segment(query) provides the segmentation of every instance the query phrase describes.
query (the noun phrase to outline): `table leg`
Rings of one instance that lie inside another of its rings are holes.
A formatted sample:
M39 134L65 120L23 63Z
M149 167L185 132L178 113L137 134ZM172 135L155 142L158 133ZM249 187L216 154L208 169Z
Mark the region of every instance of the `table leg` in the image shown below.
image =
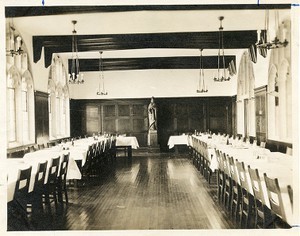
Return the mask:
M130 146L126 147L128 148L128 158L130 158L131 160L132 156L132 147Z
M175 154L178 155L179 151L178 150L178 146L176 145L174 146Z

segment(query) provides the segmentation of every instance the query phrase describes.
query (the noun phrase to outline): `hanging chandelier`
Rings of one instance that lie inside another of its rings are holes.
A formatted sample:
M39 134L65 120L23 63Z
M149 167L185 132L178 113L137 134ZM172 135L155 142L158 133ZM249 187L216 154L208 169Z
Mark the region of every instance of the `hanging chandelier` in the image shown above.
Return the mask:
M106 95L108 94L106 90L105 91L104 75L103 59L102 57L103 51L98 52L100 53L99 62L99 87L97 93L97 95Z
M11 24L9 27L9 38L8 47L6 51L6 56L10 56L13 57L17 55L22 55L24 52L22 48L22 43L23 45L22 38L19 36L18 35L15 39L15 29Z
M278 11L276 11L274 12L275 20L275 39L270 41L269 18L269 10L266 10L265 15L265 30L261 32L260 39L258 43L256 45L258 49L264 50L269 49L267 50L285 47L288 45L288 42L286 38L286 29L283 29L283 36L282 34L283 41L280 41L280 40L277 34L277 31L279 31L279 15Z
M77 35L77 31L75 30L75 26L77 22L78 21L73 20L72 22L73 26L72 37L72 59L71 70L69 74L69 83L72 84L83 84L84 82L84 77L83 73L80 72L79 59L78 54Z
M218 66L217 77L214 77L214 81L217 82L229 81L231 79L229 75L227 78L227 70L225 67L225 61L224 48L224 44L223 33L222 20L225 18L222 16L221 15L218 19L220 20L219 35L219 42L218 59ZM220 68L221 60L222 62L222 68ZM222 53L221 51L222 49Z
M199 78L198 87L196 91L198 92L196 93L204 93L208 92L208 90L205 84L204 76L203 59L202 53L203 49L199 49L200 53L199 66Z

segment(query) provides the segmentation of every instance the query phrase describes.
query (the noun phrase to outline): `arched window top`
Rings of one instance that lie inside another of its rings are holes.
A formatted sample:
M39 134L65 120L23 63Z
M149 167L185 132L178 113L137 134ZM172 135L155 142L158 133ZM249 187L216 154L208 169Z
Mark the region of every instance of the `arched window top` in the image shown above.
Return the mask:
M65 98L68 98L69 96L69 89L67 85L66 84L63 88L63 93Z
M59 56L55 55L52 62L49 74L49 81L50 79L53 80L55 82L56 86L61 85L59 86L64 87L67 83L67 76L66 71L61 58Z
M56 92L55 90L56 97L62 97L63 95L63 90L61 86L57 86L56 88Z
M268 74L269 74L268 81L268 87L273 87L275 83L279 82L278 81L278 71L276 65L272 64L271 64Z
M282 81L286 81L287 79L291 79L290 74L290 67L289 62L285 59L284 58L280 64L279 69L279 80Z
M55 93L56 88L55 84L53 80L49 79L48 82L48 93L50 94L51 93Z
M29 70L27 70L23 73L22 78L22 83L25 82L27 87L27 89L32 89L34 88L32 75L31 74Z
M8 71L7 76L7 87L11 88L15 88L19 86L20 84L21 86L21 77L18 70L16 66L12 65Z

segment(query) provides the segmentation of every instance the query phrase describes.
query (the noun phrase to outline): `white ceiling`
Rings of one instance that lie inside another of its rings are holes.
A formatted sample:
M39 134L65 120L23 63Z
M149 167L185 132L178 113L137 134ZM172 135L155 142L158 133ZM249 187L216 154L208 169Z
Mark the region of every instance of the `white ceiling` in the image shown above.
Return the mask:
M188 32L211 31L217 31L219 27L218 16L224 16L223 25L225 31L238 30L259 30L265 28L265 10L183 10L179 11L143 11L121 12L97 13L78 14L43 16L25 17L19 17L7 20L18 26L18 28L30 36L37 35L70 35L73 29L72 20L77 20L76 30L79 35L90 34L122 34L145 33L174 32ZM199 56L199 50L191 49L139 49L137 50L128 50L104 52L103 57L146 57L169 56ZM78 54L80 58L99 58L99 52L86 52ZM204 50L202 55L216 55L218 50ZM286 18L289 14L289 10L280 10L280 18ZM230 55L236 54L237 50L225 50L225 54ZM71 57L71 53L60 53L61 56L67 58ZM270 20L270 28L275 21ZM269 17L273 17L272 10Z
M194 10L189 11L140 11L124 12L102 13L77 14L65 15L41 16L13 18L13 22L31 35L62 35L71 34L73 29L72 20L77 20L76 31L80 34L115 34L138 33L180 32L207 31L217 31L219 27L218 16L224 16L225 18L223 22L224 30L251 30L264 28L264 20L265 10L204 10L200 11Z

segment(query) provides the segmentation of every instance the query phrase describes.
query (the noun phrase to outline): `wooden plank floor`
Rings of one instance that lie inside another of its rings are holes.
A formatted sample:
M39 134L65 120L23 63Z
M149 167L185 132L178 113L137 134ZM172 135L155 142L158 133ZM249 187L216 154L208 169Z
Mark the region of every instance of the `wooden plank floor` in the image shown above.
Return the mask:
M186 155L182 155L151 153L135 153L130 163L125 157L118 157L115 163L110 169L106 169L102 176L93 179L81 186L69 188L69 204L55 208L53 203L53 211L38 217L38 221L33 219L33 230L99 230L158 229L217 229L234 228L227 219L210 193L211 189L193 165Z

